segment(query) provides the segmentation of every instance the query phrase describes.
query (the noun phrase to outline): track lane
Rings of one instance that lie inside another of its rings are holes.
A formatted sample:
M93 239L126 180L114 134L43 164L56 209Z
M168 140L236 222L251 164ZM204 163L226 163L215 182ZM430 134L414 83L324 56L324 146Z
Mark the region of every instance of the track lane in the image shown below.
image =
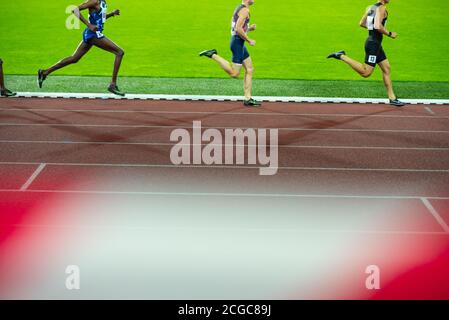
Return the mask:
M322 170L311 169L301 170L279 170L278 174L270 177L260 176L257 168L252 169L246 168L182 167L142 167L122 166L86 165L56 165L50 163L29 187L29 190L55 190L134 192L204 192L254 194L331 195L345 196L350 195L365 197L376 196L387 197L449 198L449 173L364 171ZM14 185L5 185L3 189L18 190L29 176L18 179L22 182ZM10 168L10 174L14 174L15 170Z
M55 125L68 126L97 125L134 126L138 125L152 127L163 126L191 128L193 121L201 121L203 127L232 128L292 128L317 129L341 129L406 130L437 131L449 131L449 118L427 117L407 118L389 117L375 118L358 115L338 117L323 115L303 115L299 116L285 115L272 116L266 115L255 117L250 114L242 115L211 114L207 115L199 114L176 114L118 113L56 112L47 112L39 110L23 112L19 111L4 111L0 113L0 126L25 125Z
M315 131L303 131L279 132L279 144L285 146L334 146L408 148L449 148L449 133L421 132L377 132L327 131L317 130ZM44 131L42 127L0 127L0 141L29 141L57 143L71 142L116 143L168 143L172 128L149 129L145 128L111 128L95 127L83 128L61 127L45 127ZM224 135L224 130L219 131Z
M238 102L222 102L216 101L212 102L196 101L163 101L141 100L109 100L97 99L93 100L85 99L55 99L33 98L16 98L14 99L0 99L0 107L31 109L52 109L57 108L62 110L79 108L83 109L94 110L115 109L115 110L170 111L208 112L217 113L230 112L234 111L248 113L262 113L266 112L285 113L295 113L299 112L316 113L328 113L335 114L348 113L363 114L367 115L378 112L390 115L412 115L431 116L425 108L428 107L440 116L449 116L449 108L445 105L408 105L407 107L399 109L382 104L327 104L305 103L264 103L263 107L259 109L248 109Z
M314 167L337 168L386 169L431 170L449 170L449 149L435 150L424 150L355 149L302 148L279 148L279 167ZM0 155L0 162L38 162L49 163L53 162L70 163L95 163L128 164L157 164L162 165L171 164L170 155L173 146L137 145L101 145L89 144L85 145L77 144L41 144L19 143L0 143L0 148L4 151Z

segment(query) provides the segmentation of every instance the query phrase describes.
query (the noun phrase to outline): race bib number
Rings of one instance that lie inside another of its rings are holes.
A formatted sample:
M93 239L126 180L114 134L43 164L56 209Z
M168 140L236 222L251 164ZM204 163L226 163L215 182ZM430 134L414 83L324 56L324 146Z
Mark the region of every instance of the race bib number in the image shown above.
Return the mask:
M368 62L371 63L376 63L377 59L377 56L373 55L370 55L368 59Z

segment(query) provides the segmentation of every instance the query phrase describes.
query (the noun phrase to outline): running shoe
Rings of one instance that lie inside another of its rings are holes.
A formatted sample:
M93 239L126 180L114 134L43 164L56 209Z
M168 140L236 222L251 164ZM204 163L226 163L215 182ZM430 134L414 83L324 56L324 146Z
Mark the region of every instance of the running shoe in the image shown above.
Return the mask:
M389 104L396 107L402 107L406 105L406 104L397 99L391 100L390 98Z
M213 58L211 57L215 54L219 54L218 53L216 49L211 49L213 50L207 50L200 52L199 56L202 57L200 56L205 56L209 58Z
M260 107L262 104L254 99L252 98L248 100L244 100L244 106L249 107Z
M326 57L329 59L330 58L338 59L336 60L341 60L341 56L344 55L346 55L346 52L344 51L341 51L332 53Z
M11 91L5 88L5 89L0 91L0 96L7 97L12 97L17 95L17 93Z
M39 69L38 72L38 84L39 88L42 88L43 84L43 83L46 79L46 77L43 72L43 70Z
M125 96L125 93L121 92L117 85L115 85L111 84L108 88L108 91L116 95L121 96Z

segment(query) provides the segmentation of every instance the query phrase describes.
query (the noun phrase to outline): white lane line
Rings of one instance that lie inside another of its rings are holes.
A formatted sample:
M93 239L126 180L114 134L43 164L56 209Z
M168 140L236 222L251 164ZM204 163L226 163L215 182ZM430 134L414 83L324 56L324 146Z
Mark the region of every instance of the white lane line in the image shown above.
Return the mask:
M191 101L236 101L241 102L244 98L240 96L222 96L200 95L175 95L153 94L128 94L124 97L119 97L111 94L95 93L71 93L33 92L19 92L15 98L61 98L68 99L72 98L79 99L102 99L125 100L158 100ZM345 103L376 104L387 104L389 100L385 99L363 98L346 98L324 97L301 97L263 96L256 96L255 99L265 102L285 102L308 103ZM404 99L403 102L410 104L449 104L449 100L439 99Z
M425 206L432 215L443 229L445 233L449 234L449 227L442 217L439 214L427 198L421 198L421 200Z
M72 124L50 123L45 124L41 123L0 123L0 126L13 127L69 127L92 128L134 128L157 129L192 129L192 127L186 126L166 125L168 126L146 125L129 125L107 124ZM280 131L294 131L333 132L376 132L399 133L441 133L448 134L449 130L413 130L381 129L338 129L334 128L330 129L328 128L324 129L308 128L288 128L264 127L264 129L276 129ZM250 129L246 127L234 127L230 126L226 127L214 126L211 127L207 126L202 126L202 129Z
M429 113L433 115L436 115L434 111L429 107L425 107L425 110Z
M231 170L235 169L246 170L259 170L260 166L236 166L228 165L230 166L222 165L183 165L161 164L136 164L128 163L130 164L98 163L55 163L47 162L45 166L62 166L81 167L130 168L148 168L187 169L220 169ZM449 169L412 169L390 168L367 168L323 167L283 167L281 166L277 168L281 170L316 171L331 171L378 172L388 172L411 173L449 173ZM0 162L0 165L35 165L40 164L33 162Z
M251 193L237 193L215 192L163 192L141 191L125 191L103 190L44 190L33 189L25 191L29 193L48 193L71 194L86 194L109 195L133 195L156 196L172 196L195 197L234 197L243 198L247 197L258 198L299 198L322 199L356 199L379 200L413 200L422 201L423 198L431 200L449 200L449 197L433 197L411 196L398 196L376 195L349 195L327 194L289 194ZM23 192L22 191L13 189L0 189L0 192L9 193Z
M133 145L150 146L203 146L207 145L206 143L200 144L183 144L171 143L149 142L118 142L96 141L61 141L53 140L55 141L39 140L0 140L0 143L7 144L46 144L69 145L74 145L78 144L83 145L128 145L135 146ZM300 149L333 149L375 150L399 150L403 151L407 150L412 151L449 151L449 147L405 147L361 146L326 146L304 145L279 145L279 148ZM231 145L237 147L266 147L270 145L247 145ZM223 147L229 146L224 143Z
M434 119L438 118L425 115L382 115L360 114L343 114L321 113L291 113L269 112L229 112L225 110L212 112L200 111L171 111L153 110L155 111L147 110L116 110L94 109L51 109L39 108L29 109L12 108L8 109L0 109L0 112L4 111L33 112L63 113L65 112L88 113L110 113L127 114L131 113L154 114L173 114L178 115L182 114L203 115L232 116L238 115L239 116L284 116L321 117L352 117L375 118L413 118ZM437 119L449 119L449 116L442 116Z
M26 191L29 187L39 175L44 169L45 169L46 165L45 163L41 163L38 167L25 183L20 189L20 191Z
M193 228L183 227L175 227L171 228L143 226L109 225L58 225L24 224L13 224L8 226L19 228L42 229L105 229L128 230L169 231L192 231L203 232L212 230L215 231L232 231L239 232L237 231L254 232L287 232L309 234L319 233L340 234L357 234L390 235L430 235L443 236L448 234L444 232L430 231L401 231L379 230L347 230L343 229L339 230L335 229L314 229L284 228L216 228L212 227L206 228L191 227Z

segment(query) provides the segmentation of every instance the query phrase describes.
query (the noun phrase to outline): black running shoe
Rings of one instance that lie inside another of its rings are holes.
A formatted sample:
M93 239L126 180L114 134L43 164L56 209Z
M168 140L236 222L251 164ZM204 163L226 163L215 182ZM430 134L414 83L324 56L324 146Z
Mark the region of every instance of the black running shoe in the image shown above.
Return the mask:
M341 51L332 53L326 57L329 59L330 58L338 59L336 60L341 60L341 56L344 55L346 55L346 52L344 51Z
M39 88L42 88L43 84L43 83L46 79L46 77L43 72L43 70L39 69L38 72L38 84Z
M402 107L406 105L406 104L397 99L391 100L391 98L389 104L396 107Z
M2 90L0 92L0 96L8 97L12 97L17 95L18 94L7 89Z
M117 87L119 86L113 85L112 84L108 87L108 91L116 95L121 96L125 96L125 93L121 92L119 88Z
M249 107L258 107L262 105L261 103L257 101L252 98L248 100L244 100L244 106Z
M205 56L209 58L213 58L211 57L215 54L219 54L218 53L216 49L211 49L213 50L207 50L200 52L199 56L202 57L200 56Z

